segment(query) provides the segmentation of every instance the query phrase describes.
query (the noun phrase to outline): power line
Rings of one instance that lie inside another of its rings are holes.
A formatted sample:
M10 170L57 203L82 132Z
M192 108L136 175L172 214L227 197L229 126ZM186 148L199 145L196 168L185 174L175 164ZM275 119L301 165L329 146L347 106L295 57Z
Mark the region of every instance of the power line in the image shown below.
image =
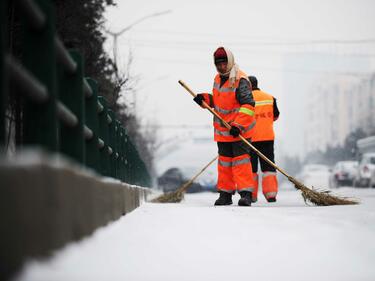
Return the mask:
M140 48L155 48L170 49L178 51L182 50L193 51L198 51L207 50L206 49L201 48L204 47L221 45L216 42L208 43L201 42L197 42L175 41L168 41L136 40L132 40L125 45L133 45ZM258 54L275 55L279 55L299 53L332 53L332 51L304 51L296 49L292 52L288 49L274 49L277 45L267 45L273 49L255 49L253 48L258 48L262 45L236 45L230 42L230 45L235 46L240 46L235 50L240 51L249 52ZM375 57L375 53L349 53L346 51L341 50L339 54L336 49L335 55L345 56L366 57ZM293 45L296 47L302 46L306 47L309 45ZM206 45L201 45L204 43Z
M245 69L254 69L273 72L277 72L292 73L305 75L312 74L329 74L346 76L350 76L363 77L372 75L373 73L369 72L363 73L359 72L337 71L318 70L300 69L277 68L273 67L256 65L251 65L251 67L245 67ZM142 57L144 58L137 58L137 59L164 63L179 64L194 64L198 65L203 63L201 61L185 60L178 59L174 60L172 59L168 59L148 58ZM242 63L241 66L245 66Z
M351 39L352 40L344 39L315 39L317 40L292 39L288 38L287 40L278 38L263 38L259 40L255 40L244 42L240 42L239 44L248 44L271 45L293 45L316 44L370 44L375 43L375 38ZM217 37L222 38L222 34L204 33L188 32L168 30L139 30L135 33L150 33L154 34L157 33L172 34L185 35L202 36L206 37L208 36L212 37L216 36ZM231 37L238 37L232 34Z
M114 32L107 30L105 31L113 37L113 58L114 64L117 70L117 53L118 53L117 49L117 45L118 37L122 35L124 33L132 28L136 25L150 18L160 16L171 12L171 10L166 10L168 11L157 12L143 17L137 20L131 24L123 28L118 32Z
M171 12L171 10L165 10L167 11L158 12L145 16L137 20L131 24L126 27L121 29L119 32L115 32L107 31L110 35L114 36L118 36L122 35L122 34L130 29L136 25L144 21L145 20L150 18L155 17L166 14Z
M371 44L375 44L375 39L362 39L360 40L319 40L301 41L291 42L283 41L285 42L259 41L234 41L226 40L226 42L232 45L239 46L293 46L297 46L320 45L336 45ZM141 44L164 44L189 46L197 46L201 45L208 46L217 45L219 41L206 41L198 40L200 41L186 40L180 40L172 39L172 41L168 40L140 39L132 39L132 43Z
M225 41L230 43L234 45L247 45L252 44L250 45L269 46L275 46L306 45L316 45L320 44L324 45L329 44L338 45L342 44L344 45L351 44L375 44L375 38L371 38L353 39L350 40L346 39L327 39L305 40L294 39L288 40L274 39L270 39L237 41L229 40L228 37L225 37ZM174 38L173 42L176 42L187 45L191 44L198 45L196 44L204 45L208 45L217 44L217 41L188 40L175 40L176 37L172 37ZM157 43L157 40L141 39L136 39L135 41ZM179 32L177 33L180 35L183 33ZM161 40L163 41L158 42L165 42L165 40ZM221 36L217 38L223 38ZM154 34L154 32L150 31L151 32ZM186 36L183 37L186 38Z

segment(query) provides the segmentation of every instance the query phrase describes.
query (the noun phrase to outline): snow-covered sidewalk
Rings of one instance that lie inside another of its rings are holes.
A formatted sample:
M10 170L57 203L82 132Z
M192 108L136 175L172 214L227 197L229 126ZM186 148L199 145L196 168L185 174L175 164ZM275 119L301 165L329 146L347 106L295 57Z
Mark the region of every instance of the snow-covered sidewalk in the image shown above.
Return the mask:
M53 281L64 280L123 280L139 281L154 280L185 280L189 281L230 280L299 280L351 280L375 280L375 189L363 189L341 188L336 193L360 198L362 202L359 206L343 206L321 207L306 206L298 191L290 190L280 192L277 203L271 204L266 203L263 198L250 208L237 206L238 194L234 198L234 206L214 207L213 203L218 195L214 193L188 194L181 204L160 204L146 203L136 210L104 228L96 231L94 235L78 243L71 244L58 252L49 261L30 261L17 280Z

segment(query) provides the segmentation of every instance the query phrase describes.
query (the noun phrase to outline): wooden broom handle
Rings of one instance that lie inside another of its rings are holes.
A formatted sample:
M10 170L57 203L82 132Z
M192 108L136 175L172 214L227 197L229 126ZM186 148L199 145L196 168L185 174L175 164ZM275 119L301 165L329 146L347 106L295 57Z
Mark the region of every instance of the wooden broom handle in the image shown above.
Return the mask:
M289 179L293 178L292 177L270 160L263 154L257 149L245 138L244 138L240 133L239 138L254 151L256 152L256 154L269 164L280 172ZM222 122L227 129L231 128L230 124L228 123L215 111L203 100L202 102L203 106L207 109ZM183 81L179 80L179 84L187 90L193 97L197 96Z
M218 156L217 156L209 162L203 169L202 167L202 170L187 182L180 188L181 191L185 191L195 180L195 179L203 173L211 164L217 160Z

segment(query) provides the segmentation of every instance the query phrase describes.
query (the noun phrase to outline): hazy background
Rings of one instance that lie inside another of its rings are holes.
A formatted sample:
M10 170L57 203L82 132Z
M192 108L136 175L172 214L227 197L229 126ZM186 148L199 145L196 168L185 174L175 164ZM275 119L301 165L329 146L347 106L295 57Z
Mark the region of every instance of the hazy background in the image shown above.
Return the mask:
M211 115L193 103L191 96L176 82L181 78L197 93L211 90L215 71L212 55L217 46L225 46L232 51L240 68L248 74L257 76L260 88L277 98L281 116L275 125L277 140L277 155L305 156L306 125L309 121L306 113L306 100L321 86L333 80L342 79L360 80L367 77L374 71L375 45L375 0L357 0L341 1L337 0L311 1L286 0L246 1L242 0L222 1L179 1L165 0L151 1L139 0L135 1L119 1L117 6L108 10L106 16L108 30L116 32L145 16L168 10L172 12L160 16L147 19L128 30L118 40L118 63L120 69L125 69L130 55L133 59L129 70L139 78L137 94L128 98L127 102L132 102L143 126L158 126L157 135L149 138L157 138L162 145L156 153L156 167L159 174L171 166L202 166L216 155L216 145L212 140ZM112 56L113 40L108 36L106 48ZM318 99L317 103L324 103L324 99Z

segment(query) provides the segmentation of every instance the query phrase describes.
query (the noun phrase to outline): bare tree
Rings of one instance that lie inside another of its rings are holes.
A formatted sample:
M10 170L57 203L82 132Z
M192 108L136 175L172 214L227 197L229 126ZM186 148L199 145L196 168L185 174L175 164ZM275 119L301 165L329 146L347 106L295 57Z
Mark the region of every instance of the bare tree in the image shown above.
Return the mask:
M140 115L137 115L135 102L138 84L140 80L140 76L133 74L132 70L132 66L134 58L131 50L130 49L127 60L123 68L125 71L120 71L115 64L114 68L116 72L113 78L115 86L112 97L113 99L109 101L110 107L112 107L118 116L120 121L126 129L129 136L138 149L140 156L145 163L148 170L153 177L155 175L154 162L154 153L157 141L157 133L155 124L147 123L144 127L141 123Z

